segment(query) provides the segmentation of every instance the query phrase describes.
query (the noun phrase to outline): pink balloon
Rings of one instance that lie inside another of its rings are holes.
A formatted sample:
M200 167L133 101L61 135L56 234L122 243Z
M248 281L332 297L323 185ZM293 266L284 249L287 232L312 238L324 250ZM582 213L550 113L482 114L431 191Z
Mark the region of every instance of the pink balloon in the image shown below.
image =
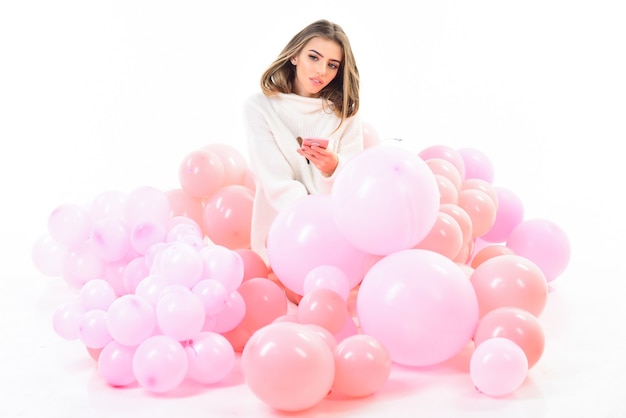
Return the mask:
M440 198L437 183L433 174L424 161L413 153L400 147L389 146L366 149L349 160L337 174L331 191L332 207L332 214L338 228L349 242L366 253L386 255L396 251L413 247L425 236L432 227L436 219Z
M207 200L203 212L203 221L202 225L205 233L215 244L222 245L231 249L246 248L250 248L250 235L252 219L252 210L254 198L254 193L248 188L242 185L227 185L219 189Z
M57 242L49 233L45 233L36 240L31 250L31 258L34 265L42 274L52 277L61 276L63 267L64 260L68 253L67 247Z
M301 324L312 324L320 326L328 330L331 334L335 334L341 331L348 318L348 311L345 299L333 290L320 288L312 290L304 295L298 306L298 319Z
M457 150L463 159L465 167L465 179L471 179L476 178L484 180L491 184L493 183L494 177L494 170L492 162L486 154L480 150L473 148L462 148Z
M105 262L100 259L94 252L92 247L88 242L81 245L73 247L67 255L64 260L62 271L62 276L65 281L71 288L79 289L87 282L94 279L102 279L105 274Z
M124 219L124 212L125 202L127 198L127 194L118 190L107 190L98 194L92 201L88 211L90 219L94 222L106 217L111 217L120 219Z
M170 215L172 217L176 217L180 216L189 218L195 221L198 225L202 224L203 209L204 205L203 200L200 198L193 197L183 190L178 188L179 189L172 189L166 192L170 202L170 206L171 210Z
M98 358L98 369L99 373L109 385L116 387L121 387L130 385L136 382L132 367L132 361L136 347L131 347L123 345L115 341L111 341L101 351Z
M363 148L370 148L378 145L382 142L380 135L376 129L371 124L366 122L362 122L363 136Z
M465 245L471 240L473 236L472 227L472 221L467 211L456 204L441 204L438 212L447 214L453 217L457 222L462 232L463 241L463 245Z
M79 337L86 347L93 348L101 348L113 340L107 328L106 315L106 311L98 309L93 309L84 313L79 323Z
M137 348L134 354L132 364L134 374L140 386L151 392L160 393L165 393L171 391L179 386L187 375L188 369L188 358L184 349L180 343L173 338L165 335L156 335L146 339Z
M464 189L459 193L458 206L465 210L472 220L472 234L474 238L482 236L492 228L495 222L497 206L495 202L491 199L487 193L477 189Z
M494 223L489 231L488 231L480 237L484 240L493 243L501 243L506 241L512 230L524 220L524 207L520 198L512 191L503 187L494 187L497 197L498 204Z
M347 300L351 290L349 280L345 273L338 267L330 265L321 265L313 268L307 275L304 282L304 295L315 289L322 288L331 290L340 295L342 299Z
M442 255L431 251L419 249L410 249L390 254L371 267L360 286L357 296L357 310L359 322L364 333L372 336L387 348L393 361L400 364L415 366L433 365L447 360L464 348L471 339L478 320L478 303L473 289L464 272L456 263Z
M89 237L91 229L91 220L86 209L81 205L70 203L66 203L55 208L50 214L48 218L48 232L55 241L61 244L69 247L83 244Z
M107 312L107 327L113 339L122 344L129 346L136 346L152 335L156 328L156 320L153 307L145 300L135 295L129 294L120 297L112 303Z
M537 218L523 221L514 228L510 233L505 245L517 254L527 258L535 263L543 272L547 281L551 282L563 273L567 267L569 263L571 255L571 248L568 236L562 228L554 222L544 219Z
M165 238L167 234L167 229L165 225L151 220L139 222L132 228L129 234L130 243L133 249L140 254L145 254L151 246L157 243L165 241Z
M202 150L206 150L212 152L221 159L224 170L223 179L221 185L221 187L228 185L244 185L245 179L247 172L247 162L243 154L238 149L231 145L224 143L212 143L202 147Z
M241 360L241 366L245 381L255 396L268 405L280 411L303 411L316 405L325 398L332 386L335 370L333 353L324 339L317 331L306 325L284 322L268 324L254 333L243 350Z
M115 300L116 296L114 289L108 282L102 279L94 279L84 284L80 291L80 298L82 305L86 311L89 311L95 309L106 311Z
M461 191L463 183L463 179L459 171L453 163L444 159L438 158L432 158L424 161L428 167L434 175L438 175L447 178L454 186L457 191Z
M78 339L80 335L79 331L80 323L85 312L85 310L81 303L79 301L75 302L69 302L61 305L56 308L53 314L52 321L53 328L56 334L60 337L67 340L74 340Z
M191 287L197 283L201 278L203 270L203 261L198 251L190 245L181 241L177 241L169 244L163 251L158 259L158 264L154 265L151 271L164 277L167 283L172 284L178 284Z
M206 315L210 316L214 316L221 312L225 305L229 297L229 293L223 283L215 279L203 279L194 285L192 289L193 292L203 305Z
M528 259L518 255L505 255L489 258L476 267L470 278L470 282L478 299L481 317L496 308L507 306L517 307L526 310L538 317L544 309L547 301L548 287L543 273L538 266Z
M154 308L157 304L163 289L169 285L166 281L164 277L158 274L150 274L140 281L135 288L134 294L138 297L147 302Z
M252 278L242 283L238 290L239 293L245 301L246 311L240 325L246 328L251 334L260 328L270 323L277 318L283 315L287 314L288 302L285 292L274 282L265 278Z
M258 253L250 249L243 248L234 250L241 256L243 262L244 268L244 272L243 281L253 278L267 278L270 270L265 261Z
M440 204L458 204L458 195L459 191L452 181L448 178L442 175L436 174L434 176L437 183L438 188L440 197Z
M419 156L425 161L429 159L437 158L449 161L454 165L460 174L461 178L465 178L465 165L464 160L462 156L459 151L450 146L442 145L434 145L426 148L419 152Z
M229 293L237 290L243 281L245 267L243 257L236 251L220 245L211 245L201 250L199 254L203 264L202 278L216 280L223 284Z
M341 269L347 276L351 288L357 285L362 279L367 265L368 255L349 242L341 233L332 217L330 196L326 194L309 195L299 199L279 213L272 224L269 232L267 241L268 257L273 271L285 287L299 295L304 295L304 282L306 277L313 268L323 265L330 265Z
M476 347L470 359L470 376L476 388L486 395L496 397L508 395L518 389L524 381L528 373L528 362L523 350L514 342L506 338L495 337L486 340Z
M130 232L123 220L111 217L105 217L93 223L90 235L90 239L94 253L102 260L106 262L118 261L124 259L131 249L131 245Z
M212 317L215 321L208 321L209 327L205 326L202 330L223 333L231 331L239 325L245 316L246 308L245 300L238 291L233 291L229 296L222 310L216 315Z
M185 341L190 340L198 335L202 330L205 318L205 313L204 306L200 299L187 287L182 285L171 285L164 288L162 292L155 308L156 321L159 329L162 333L171 337L179 341Z
M151 221L162 224L166 224L170 216L171 207L168 197L166 193L154 187L148 186L144 186L136 188L130 192L125 202L124 208L125 220L130 230L133 230L137 224L148 221Z
M386 348L372 336L360 334L349 337L338 343L334 350L335 368L335 375L332 389L352 397L362 397L371 395L380 389L387 381L390 375L392 364L391 358Z
M445 256L453 260L462 248L463 244L463 232L455 218L443 212L439 212L436 220L431 230L414 248L424 249L436 252Z
M126 290L125 294L128 293L135 293L137 287L140 282L150 274L147 266L145 262L145 257L140 256L132 259L124 266L122 273L122 279L124 287Z
M188 359L188 377L197 382L204 384L214 384L221 381L233 371L235 364L235 351L227 339L220 334L211 332L203 332L191 341L185 348Z
M209 150L203 149L198 149L187 154L180 163L178 173L178 177L181 188L185 193L191 197L199 199L206 199L213 195L217 189L222 186L224 179L224 165L221 158L215 153Z

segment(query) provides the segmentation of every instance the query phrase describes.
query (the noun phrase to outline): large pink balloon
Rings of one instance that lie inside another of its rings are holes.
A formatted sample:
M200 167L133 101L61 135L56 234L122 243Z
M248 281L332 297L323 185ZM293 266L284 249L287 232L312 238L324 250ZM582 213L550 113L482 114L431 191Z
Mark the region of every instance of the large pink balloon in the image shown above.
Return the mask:
M245 157L243 155L238 149L231 145L224 143L212 143L205 146L201 149L212 152L221 159L224 171L221 187L228 185L244 185L248 167Z
M273 271L284 286L299 295L304 295L304 281L311 270L322 265L331 265L339 268L344 271L350 283L350 288L356 286L362 279L365 272L366 264L368 258L367 254L348 241L340 231L333 219L331 209L331 199L329 195L319 194L305 196L280 212L273 222L268 235L267 243L268 255Z
M163 335L155 335L142 342L137 348L134 354L132 363L133 371L139 385L151 392L160 393L165 393L174 389L179 386L187 375L188 369L188 358L184 349L180 343L171 337Z
M506 242L506 246L513 250L516 254L523 256L534 262L543 272L547 281L549 282L555 279L563 273L567 267L569 263L571 255L571 248L569 239L566 233L560 226L553 222L545 219L537 218L523 221L512 230Z
M333 354L328 344L318 331L306 325L287 322L275 322L256 331L249 340L242 353L241 366L245 380L252 392L261 400L273 408L284 411L301 411L312 407L324 399L332 387L335 370Z
M456 263L442 255L431 251L419 249L410 249L390 254L371 267L360 286L357 296L357 314L363 332L375 338L389 350L391 358L396 363L413 366L433 365L449 359L463 349L472 338L478 319L478 302L473 289L464 272Z
M433 173L421 158L404 148L392 146L383 146L366 149L349 160L337 174L331 191L333 216L339 229L353 245L368 253L380 255L386 255L396 251L413 247L429 232L435 222L440 202L438 186Z
M215 244L222 245L231 249L250 248L250 235L254 194L250 189L242 185L227 185L215 191L211 197L207 201L203 210L203 229L206 234Z
M180 163L178 173L178 177L181 188L186 194L194 198L201 199L208 199L216 190L222 186L224 178L224 165L222 160L218 154L206 149L198 149L187 154Z

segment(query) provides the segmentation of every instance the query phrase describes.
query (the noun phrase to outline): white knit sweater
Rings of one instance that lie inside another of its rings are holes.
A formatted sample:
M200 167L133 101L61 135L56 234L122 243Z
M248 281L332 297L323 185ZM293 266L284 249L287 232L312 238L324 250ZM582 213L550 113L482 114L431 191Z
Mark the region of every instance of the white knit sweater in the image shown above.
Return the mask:
M334 132L340 120L333 112L324 107L322 99L305 97L294 94L282 94L267 96L260 92L249 97L244 106L244 125L247 141L251 169L256 181L256 192L252 217L251 248L258 253L268 262L265 242L272 223L279 212L298 199L308 194L329 193L335 176L344 162L363 149L363 135L361 119L357 116L350 118L343 123L340 129ZM298 146L297 137L308 137L329 138L328 148L339 156L339 165L332 176L326 177L312 164L308 164L305 158L297 153Z

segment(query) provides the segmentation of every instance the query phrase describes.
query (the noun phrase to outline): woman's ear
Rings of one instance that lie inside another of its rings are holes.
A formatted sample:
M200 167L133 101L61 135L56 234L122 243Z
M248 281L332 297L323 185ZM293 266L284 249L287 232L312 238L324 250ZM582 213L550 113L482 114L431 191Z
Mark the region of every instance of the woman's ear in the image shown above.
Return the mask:
M291 57L290 62L291 60L292 65L296 65L297 64L297 60L296 57Z

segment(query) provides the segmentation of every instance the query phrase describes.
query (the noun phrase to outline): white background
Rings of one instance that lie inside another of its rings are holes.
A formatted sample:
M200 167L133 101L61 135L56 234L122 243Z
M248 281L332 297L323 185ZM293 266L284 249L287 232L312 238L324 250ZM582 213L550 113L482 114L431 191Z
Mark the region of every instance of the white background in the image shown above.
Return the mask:
M178 186L177 167L185 154L211 142L226 142L246 152L240 117L241 101L258 89L259 76L293 34L318 17L337 21L349 34L361 73L363 118L385 139L398 138L415 151L437 144L481 149L494 163L494 184L512 189L524 202L526 217L542 217L560 224L571 240L572 258L567 270L553 282L547 310L541 315L547 342L545 354L519 390L502 400L477 394L462 366L419 370L394 369L387 385L374 396L363 400L326 400L302 416L555 417L617 417L626 414L623 390L626 386L624 282L624 152L626 104L626 15L619 1L361 1L146 1L22 1L0 3L0 178L2 182L0 300L0 417L152 417L279 416L251 394L238 371L217 387L182 389L168 396L153 396L138 388L116 389L106 387L80 343L61 340L51 329L51 314L69 294L61 279L42 276L31 264L31 245L45 231L49 212L62 203L86 203L103 190L129 190L146 185L166 189Z

